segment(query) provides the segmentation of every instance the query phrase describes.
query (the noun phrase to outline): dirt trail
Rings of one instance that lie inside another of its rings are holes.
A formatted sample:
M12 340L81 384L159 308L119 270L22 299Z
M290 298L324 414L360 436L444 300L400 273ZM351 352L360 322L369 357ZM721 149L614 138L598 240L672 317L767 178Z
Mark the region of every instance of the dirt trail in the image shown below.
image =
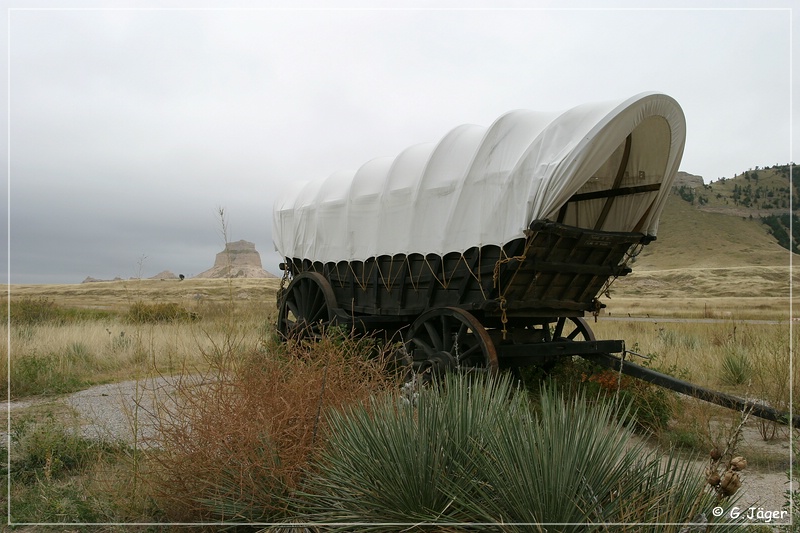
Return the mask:
M780 514L787 502L787 492L790 488L787 472L789 468L791 457L788 438L777 438L770 441L764 441L757 428L754 420L750 419L743 429L737 452L746 458L750 455L749 466L739 474L743 485L738 493L739 499L736 505L745 517L751 509L755 517L749 523L762 524L789 523L788 513ZM765 469L751 466L758 456L772 458L772 463L780 465L772 469ZM698 468L706 469L710 459L703 458L697 461ZM766 519L763 515L767 510L776 517L784 516L784 519ZM756 515L762 511L761 519ZM795 487L797 485L795 472Z
M73 409L79 418L82 434L87 437L120 440L131 443L138 439L138 442L146 445L155 435L154 419L151 415L155 410L157 396L168 394L174 389L176 378L166 377L159 377L154 379L131 380L123 382L96 386L58 398L37 398L11 402L0 402L0 413L4 415L30 407L48 404L61 404Z

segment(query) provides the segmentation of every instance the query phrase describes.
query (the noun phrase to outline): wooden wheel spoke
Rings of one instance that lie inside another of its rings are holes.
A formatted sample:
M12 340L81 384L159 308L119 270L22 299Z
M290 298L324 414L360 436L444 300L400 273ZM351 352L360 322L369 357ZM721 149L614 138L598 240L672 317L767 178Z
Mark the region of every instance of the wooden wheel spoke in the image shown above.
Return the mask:
M461 340L467 338L466 335L468 331L468 326L467 324L462 322L459 328L455 338L457 343Z
M312 322L316 322L323 318L324 321L324 315L327 311L327 307L324 301L324 296L321 291L317 291L311 307L310 305L310 310L312 315L310 318Z
M309 319L312 316L314 311L314 301L316 296L315 291L313 286L309 283L306 288L306 314Z
M452 353L454 342L451 333L451 325L449 317L445 315L441 315L440 319L441 323L441 340L442 338L441 350L447 352Z
M305 303L305 285L302 280L297 283L294 289L294 298L293 298L300 308L304 307Z
M595 337L589 326L583 318L577 317L560 317L556 320L556 324L553 328L552 334L552 338L547 341L594 341Z
M431 340L434 348L438 351L443 350L442 335L440 331L438 331L436 327L428 321L423 323L423 324L428 334L429 339Z
M415 345L421 348L427 354L432 354L435 352L434 348L424 341L417 337L413 337L412 341Z
M562 335L564 327L566 322L566 318L565 317L562 317L558 318L556 326L553 334L553 338L556 339L560 338Z
M458 357L459 362L466 360L475 352L481 349L481 346L478 344L474 344L466 350L460 353Z
M287 300L286 302L286 306L289 312L290 311L294 316L294 321L296 322L299 318L297 305L292 301L291 300ZM288 315L288 313L286 313L286 318L287 322L289 320Z

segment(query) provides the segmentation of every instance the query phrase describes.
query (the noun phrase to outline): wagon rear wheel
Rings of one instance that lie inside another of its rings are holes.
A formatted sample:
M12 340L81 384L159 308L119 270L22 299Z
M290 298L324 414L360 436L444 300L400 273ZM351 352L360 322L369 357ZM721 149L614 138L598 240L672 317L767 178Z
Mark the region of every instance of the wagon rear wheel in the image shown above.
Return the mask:
M335 314L333 310L336 300L329 283L321 274L313 272L307 272L297 275L289 285L283 295L279 308L277 327L279 333L285 338L319 338L325 328L334 322Z
M413 372L424 374L439 375L449 370L472 371L496 371L498 367L498 359L494 345L485 329L473 315L459 308L447 307L429 310L422 314L411 326L406 344L406 350L411 355Z
M551 333L553 341L596 341L595 335L588 324L583 318L577 317L559 317Z
M532 330L540 333L541 337L533 342L541 342L596 341L595 335L586 321L579 317L557 317L554 321L544 325L543 331L536 329ZM563 357L558 355L552 356L538 357L523 366L510 366L511 374L522 383L526 384L539 382L543 375L549 374Z

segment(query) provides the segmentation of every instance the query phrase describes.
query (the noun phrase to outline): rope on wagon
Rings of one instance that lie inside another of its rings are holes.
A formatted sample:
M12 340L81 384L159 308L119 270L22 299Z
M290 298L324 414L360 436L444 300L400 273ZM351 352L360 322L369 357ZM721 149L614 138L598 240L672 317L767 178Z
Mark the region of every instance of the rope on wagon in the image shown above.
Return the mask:
M424 261L434 279L438 282L440 286L446 289L448 287L443 280L440 280L430 263L427 256L425 256ZM444 262L443 257L440 256L440 261L442 264L442 268L444 268L443 265ZM442 277L444 280L444 270L442 273Z
M345 284L345 276L343 276L339 269L340 267L340 262L338 262L334 264L335 271L336 269L337 280L340 288L344 288Z
M479 289L484 300L487 299L480 276L481 271L482 255L482 248L478 247L476 252L477 254L477 260L476 264L477 268L477 274L473 269L468 262L466 257L463 252L462 252L459 260L464 262L467 271L477 283ZM459 265L456 263L456 267Z
M515 260L520 264L524 263L526 259L534 240L536 233L530 233L526 232L526 241L522 253L519 255L509 257L501 247L500 251L503 256L496 261L493 271L493 287L497 289L499 295L497 299L500 307L501 314L502 332L503 340L507 339L507 329L506 325L508 321L507 314L507 301L505 295L517 274L518 270L515 270L505 288L500 287L500 270L501 266Z
M412 270L410 261L409 260L408 255L406 255L405 262L408 268L409 278L411 282L412 287L415 292L419 290L419 278L416 279L416 284L415 281L414 274Z
M380 277L381 283L387 291L391 291L391 279L392 263L395 257L391 255L389 269L389 273L388 284L387 279L380 265L380 262L376 256L374 263L378 270L378 276ZM379 290L376 286L374 290Z
M353 276L353 280L357 283L362 290L367 290L367 285L366 278L362 280L358 276L353 268L353 262L348 262L348 267ZM364 270L362 266L362 275L364 274ZM364 265L364 263L361 264Z

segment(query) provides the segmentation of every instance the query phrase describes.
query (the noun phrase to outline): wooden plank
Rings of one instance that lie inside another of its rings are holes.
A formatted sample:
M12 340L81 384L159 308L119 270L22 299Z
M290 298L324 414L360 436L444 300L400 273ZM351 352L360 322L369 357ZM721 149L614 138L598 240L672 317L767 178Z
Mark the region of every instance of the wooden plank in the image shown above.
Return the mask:
M430 281L425 292L424 302L426 302L426 307L430 308L436 306L435 302L433 300L437 288L440 284L437 279L436 272L442 263L442 259L439 255L434 255L434 260L432 265L428 259L429 256L425 256L424 261L424 265L427 265L430 270ZM419 279L423 279L421 275Z
M619 188L614 190L605 190L576 194L572 196L568 202L575 202L620 196L656 191L660 189L661 183Z
M623 179L625 170L627 167L631 150L632 138L632 134L629 134L626 138L623 156L611 189L614 190L619 189ZM595 230L600 230L602 227L609 213L615 198L612 196L607 199L603 207L603 209L595 225Z

